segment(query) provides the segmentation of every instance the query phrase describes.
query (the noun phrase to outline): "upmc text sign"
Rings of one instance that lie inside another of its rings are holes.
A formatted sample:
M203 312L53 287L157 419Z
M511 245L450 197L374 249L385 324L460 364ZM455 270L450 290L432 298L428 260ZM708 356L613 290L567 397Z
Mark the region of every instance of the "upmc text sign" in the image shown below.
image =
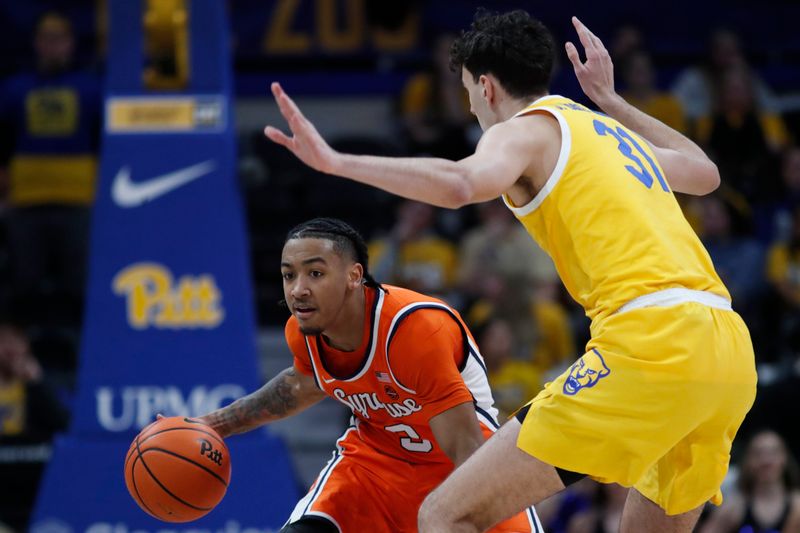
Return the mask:
M214 410L246 394L245 388L238 384L224 384L211 387L200 385L194 387L186 395L180 388L172 386L132 385L117 389L113 387L99 387L95 390L97 422L107 432L118 433L134 430L139 431L154 420L156 415L196 417Z

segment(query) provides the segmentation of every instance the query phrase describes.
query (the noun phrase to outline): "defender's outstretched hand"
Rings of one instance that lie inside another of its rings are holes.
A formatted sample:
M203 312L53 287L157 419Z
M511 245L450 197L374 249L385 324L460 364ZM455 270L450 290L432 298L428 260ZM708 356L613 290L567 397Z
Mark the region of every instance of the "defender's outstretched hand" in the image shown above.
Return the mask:
M596 36L576 17L571 18L585 51L586 61L582 62L577 49L572 42L567 42L565 46L568 57L574 68L575 73L583 91L593 102L602 108L604 103L611 97L615 96L613 69L613 63L601 40Z
M266 126L264 133L271 140L287 148L304 163L318 171L325 172L330 172L333 167L333 163L336 153L327 143L318 132L314 126L303 114L291 98L284 92L279 83L275 82L271 84L272 92L282 114L287 122L292 134L291 138L278 129L272 126Z

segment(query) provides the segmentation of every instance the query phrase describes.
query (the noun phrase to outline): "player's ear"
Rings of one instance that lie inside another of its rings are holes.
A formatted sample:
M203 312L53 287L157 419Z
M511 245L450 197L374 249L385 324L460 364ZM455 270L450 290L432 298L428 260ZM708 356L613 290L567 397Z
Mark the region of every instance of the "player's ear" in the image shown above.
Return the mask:
M359 263L354 263L349 272L348 279L348 285L350 289L355 289L361 285L364 273L363 266Z
M484 99L490 104L492 103L495 96L495 87L492 78L486 75L480 75L479 82L481 86L481 93Z

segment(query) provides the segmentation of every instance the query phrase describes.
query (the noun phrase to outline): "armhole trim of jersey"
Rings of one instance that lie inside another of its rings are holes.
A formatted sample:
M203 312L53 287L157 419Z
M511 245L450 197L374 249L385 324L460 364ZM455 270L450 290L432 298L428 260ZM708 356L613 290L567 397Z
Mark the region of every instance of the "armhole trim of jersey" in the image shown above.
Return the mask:
M472 340L468 338L467 351L467 357L472 356L488 379L488 370L476 344ZM466 368L466 361L464 365Z
M401 309L393 318L388 330L386 343L385 354L388 369L391 377L400 388L411 394L417 394L415 391L403 385L396 377L393 373L390 361L390 344L398 328L404 319L417 310L426 309L436 309L446 312L455 321L462 333L462 342L464 354L461 366L458 369L461 374L466 366L469 355L470 348L469 344L470 340L461 322L450 308L443 304L434 302L416 302L408 305Z
M494 419L489 412L486 411L478 405L477 401L473 399L473 403L476 414L479 420L484 423L490 431L494 433L498 430L500 426L497 420Z
M322 390L318 376L318 372L311 347L307 336L304 336L304 339L312 368L313 375L316 386L321 390Z
M568 161L571 149L571 132L568 124L561 113L552 108L542 107L526 110L515 116L523 116L535 112L542 111L552 114L558 121L560 126L562 139L560 153L555 167L542 188L531 201L524 205L518 207L513 205L505 194L502 195L503 200L507 207L518 217L523 217L531 213L539 207L561 179L564 170Z

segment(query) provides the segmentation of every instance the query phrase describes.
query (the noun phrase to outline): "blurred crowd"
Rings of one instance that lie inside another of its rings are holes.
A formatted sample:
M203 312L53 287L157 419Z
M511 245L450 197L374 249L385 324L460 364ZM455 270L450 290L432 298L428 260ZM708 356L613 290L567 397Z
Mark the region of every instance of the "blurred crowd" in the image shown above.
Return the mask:
M718 191L703 198L678 198L733 297L733 305L749 324L758 360L760 394L736 444L725 505L704 515L701 532L785 531L800 520L797 465L793 457L800 454L800 431L786 408L800 404L800 131L796 114L750 61L736 33L728 29L711 30L706 53L666 80L638 27L624 24L609 39L619 91L636 106L696 140L716 161L723 179ZM256 133L241 132L243 148L269 175L267 182L242 182L248 215L256 299L261 327L280 327L286 315L275 303L282 298L278 260L286 229L312 216L339 216L369 236L371 268L377 280L440 296L460 310L481 345L499 410L509 415L578 357L588 337L588 321L564 290L551 263L499 200L449 212L313 173ZM0 83L0 449L45 442L66 428L78 351L88 252L89 216L96 181L101 112L100 76L74 62L75 38L70 19L53 11L41 17L33 31L34 63ZM458 159L471 153L480 135L457 73L451 72L447 56L452 35L443 33L430 41L431 58L423 68L409 74L394 96L395 119L390 133L396 142L357 137L331 139L336 148L362 153L436 156ZM626 493L624 488L585 481L541 505L540 514L550 532L615 532ZM24 521L12 496L32 498L38 471L14 477L34 484L22 488L4 481L28 463L0 453L0 520L18 528ZM564 94L585 101L581 94Z

